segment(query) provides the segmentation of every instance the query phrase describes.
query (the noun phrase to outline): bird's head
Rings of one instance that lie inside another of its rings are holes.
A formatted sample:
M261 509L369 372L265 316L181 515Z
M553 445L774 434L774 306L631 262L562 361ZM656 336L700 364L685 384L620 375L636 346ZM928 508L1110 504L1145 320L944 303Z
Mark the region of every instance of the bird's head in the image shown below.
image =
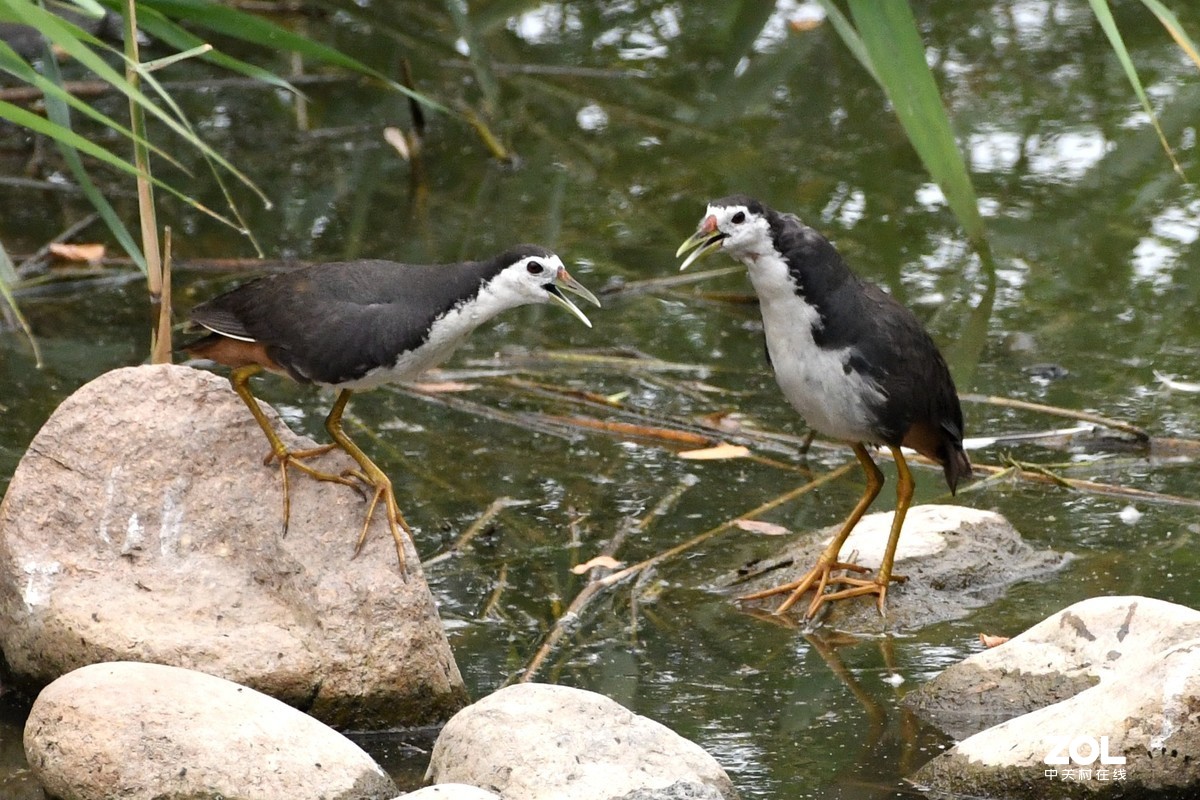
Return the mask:
M735 195L710 202L697 231L678 248L676 257L690 253L680 266L681 271L706 255L718 249L723 249L731 256L743 261L751 260L768 252L774 245L765 206L756 200L744 195Z
M599 307L600 303L594 294L573 278L566 270L559 256L547 249L531 245L523 245L509 251L499 258L506 264L491 281L491 288L496 293L512 297L516 304L553 302L565 308L587 326L592 327L590 320L563 292L568 291Z

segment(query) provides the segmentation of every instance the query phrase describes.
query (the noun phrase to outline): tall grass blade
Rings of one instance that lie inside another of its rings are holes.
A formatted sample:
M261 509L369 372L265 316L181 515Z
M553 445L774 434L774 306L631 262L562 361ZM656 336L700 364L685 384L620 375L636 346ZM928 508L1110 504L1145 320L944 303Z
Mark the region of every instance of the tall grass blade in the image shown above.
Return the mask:
M69 139L58 138L56 145L80 189L104 222L119 244L144 273L146 269L146 262L143 254L120 217L91 178L80 156L80 150L88 151L79 147ZM44 94L48 122L73 135L69 108L58 93ZM61 90L63 81L58 65L48 43L44 43L46 76L49 83Z
M1186 176L1175 157L1141 83L1113 16L1107 0L1089 0L1092 10L1106 35L1127 77L1144 110L1148 116L1163 149L1171 162L1176 173L1186 181Z
M31 347L37 368L42 368L43 362L39 346L30 326L20 310L15 300L12 289L18 282L18 277L14 266L2 243L0 243L0 298L4 303L9 313L23 332Z
M932 177L941 188L951 209L978 251L986 249L986 233L969 173L953 132L935 81L925 59L925 49L911 9L904 0L849 0L850 10L859 35L877 76L913 146Z
M1142 0L1143 4L1157 17L1177 43L1194 63L1200 68L1200 50L1187 34L1179 22L1176 16L1158 0Z
M203 141L187 131L177 120L167 113L108 64L95 50L110 51L123 59L123 55L85 31L31 3L0 3L0 20L16 21L37 28L45 38L132 100L136 100L145 111L162 122L196 149L205 153L269 205L267 198L257 186L235 168L232 164Z
M159 11L143 4L139 9L139 27L147 33L181 51L188 51L205 44L203 40L178 25ZM267 70L248 63L217 50L213 50L203 55L203 59L222 68L285 90L296 96L301 96L302 92L288 81Z
M139 216L143 254L145 258L147 282L152 309L161 301L162 287L162 252L160 248L153 185L150 180L151 172L149 149L135 142L134 149L134 162L139 172L136 178ZM125 78L136 91L139 87L141 72L136 9L136 0L126 0L123 17L124 23L124 42L126 63ZM146 121L143 107L132 96L128 98L131 128L144 140L146 136ZM165 363L161 357L161 346L156 337L156 331L151 331L151 363Z
M189 24L204 27L211 31L259 46L266 50L285 50L298 53L304 57L357 72L381 81L391 89L412 97L432 109L447 111L442 105L423 95L411 90L358 60L337 50L280 27L263 18L208 0L140 0L138 8L147 7L158 11L167 17L187 20ZM116 0L103 0L107 6L120 5Z
M39 89L46 96L53 96L86 116L132 140L137 141L136 134L115 120L100 112L91 105L74 96L61 85L40 74L6 43L0 40L0 71L4 71L22 81ZM156 147L152 143L144 142L153 152L186 174L190 175L188 169L166 152Z

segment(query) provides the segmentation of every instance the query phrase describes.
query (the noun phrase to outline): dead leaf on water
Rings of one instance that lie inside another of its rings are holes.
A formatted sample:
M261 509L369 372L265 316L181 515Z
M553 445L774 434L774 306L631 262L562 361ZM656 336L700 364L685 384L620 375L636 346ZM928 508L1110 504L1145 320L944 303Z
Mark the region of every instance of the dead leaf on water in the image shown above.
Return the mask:
M713 447L679 452L679 457L688 460L720 460L751 456L751 451L745 446L723 443Z
M981 633L979 635L980 643L987 648L992 648L1002 644L1008 641L1010 637L997 635L992 635Z
M98 266L104 258L106 250L105 245L99 243L91 244L51 243L48 250L56 259L73 262L85 262L93 266Z
M421 382L410 384L415 390L431 394L463 392L472 391L478 388L478 384L472 384L464 382L452 381L442 381L438 382Z
M407 138L403 132L398 128L389 126L384 128L383 135L384 140L395 149L402 159L406 161L410 161L412 155Z
M575 574L583 574L597 567L611 569L616 569L623 566L624 563L608 555L598 555L587 561L572 567L571 571Z
M781 525L769 522L757 520L738 519L734 523L735 527L745 531L763 535L776 536L785 535L790 533L789 529Z

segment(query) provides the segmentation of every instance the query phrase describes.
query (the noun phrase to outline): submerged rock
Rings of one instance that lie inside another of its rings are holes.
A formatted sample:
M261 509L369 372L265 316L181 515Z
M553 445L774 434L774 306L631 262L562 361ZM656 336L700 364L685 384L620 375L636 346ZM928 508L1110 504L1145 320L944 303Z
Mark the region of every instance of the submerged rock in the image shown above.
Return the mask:
M507 800L609 800L613 798L733 800L737 795L725 771L706 751L660 724L631 712L612 700L593 692L556 685L522 684L504 688L459 712L444 728L433 749L427 778L437 784L447 782L468 783L500 794Z
M1200 797L1200 611L1145 597L1103 597L1082 601L1056 614L1001 645L973 655L906 697L905 703L936 724L965 739L921 768L913 777L914 783L937 791L1029 800L1069 797Z
M263 691L338 727L361 729L441 723L466 703L465 690L415 553L409 547L407 575L401 573L384 513L376 511L362 554L351 558L367 505L347 486L317 481L295 471L291 476L291 522L286 538L281 531L282 490L278 466L263 466L266 438L224 377L186 367L163 365L115 370L84 386L61 404L32 442L13 477L0 511L0 647L16 682L33 692L76 667L104 661L137 660L194 668ZM317 469L337 473L353 465L347 455L332 452L307 462ZM277 423L276 429L289 448L314 446Z
M961 617L1001 596L1010 585L1055 571L1065 564L1070 556L1031 547L1004 517L994 512L952 505L920 505L909 508L896 551L893 574L905 576L907 581L890 585L887 595L886 618L879 615L875 596L858 597L826 604L818 614L820 624L851 633L871 634L917 628ZM725 583L740 595L791 582L807 572L840 527L840 523L784 547L778 555L749 565ZM841 549L841 557L873 570L879 567L888 540L893 512L881 512L864 516ZM787 596L778 595L745 604L751 608L773 611ZM787 612L790 618L803 616L811 599L811 592Z
M90 665L59 678L43 690L31 709L24 736L26 758L48 795L59 798L260 798L322 797L331 800L368 800L395 797L396 789L390 778L367 754L343 736L310 717L270 697L225 680L190 670L144 663L120 662Z

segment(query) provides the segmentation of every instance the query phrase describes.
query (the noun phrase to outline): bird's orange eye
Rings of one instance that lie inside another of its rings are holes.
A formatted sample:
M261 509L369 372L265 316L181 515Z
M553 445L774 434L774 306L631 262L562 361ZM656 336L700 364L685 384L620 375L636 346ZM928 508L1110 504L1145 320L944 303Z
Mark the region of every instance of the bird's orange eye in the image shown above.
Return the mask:
M746 218L746 214L742 211L738 211L730 220L735 224L740 224L744 222Z
M527 269L530 274L536 275L541 273L544 269L543 265L539 262L535 261L530 261L527 266Z

